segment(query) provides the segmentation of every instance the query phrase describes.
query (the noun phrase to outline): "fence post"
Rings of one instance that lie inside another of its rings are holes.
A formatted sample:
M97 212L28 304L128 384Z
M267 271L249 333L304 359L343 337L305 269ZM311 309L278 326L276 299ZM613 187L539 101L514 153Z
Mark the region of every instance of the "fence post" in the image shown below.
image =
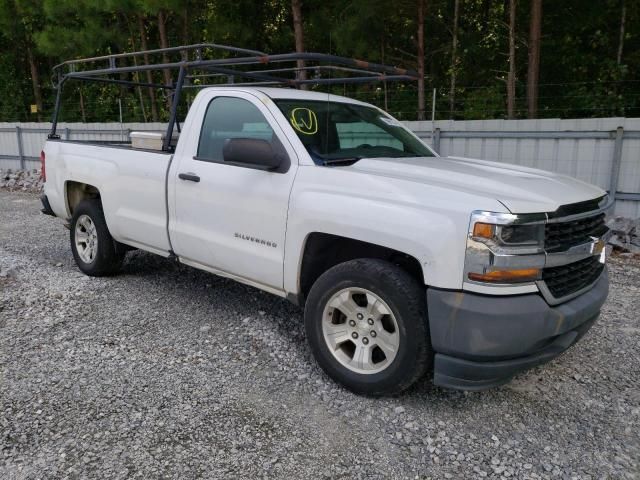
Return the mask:
M69 126L64 129L65 135L65 140L69 140L71 134Z
M620 126L616 129L614 136L615 142L612 163L610 183L609 193L613 201L615 201L615 197L618 190L619 177L621 166L624 131L624 127Z
M436 153L440 154L440 145L441 129L437 127L434 131L433 140L433 148L436 152Z
M23 148L22 135L21 127L20 126L16 126L16 132L18 151L19 158L20 164L20 169L23 170L25 169L25 160Z

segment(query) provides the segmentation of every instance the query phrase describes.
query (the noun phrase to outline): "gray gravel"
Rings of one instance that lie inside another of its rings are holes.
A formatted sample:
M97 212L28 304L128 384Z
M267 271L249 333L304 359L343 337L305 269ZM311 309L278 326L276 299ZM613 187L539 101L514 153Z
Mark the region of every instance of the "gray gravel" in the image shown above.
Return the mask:
M43 187L43 183L41 178L39 169L21 170L0 169L0 188L1 188L11 191L20 191L32 193L41 193Z
M629 253L640 254L640 218L632 219L618 216L611 218L607 221L607 224L613 233L608 242L611 245L617 250Z
M359 397L334 384L315 364L306 347L300 311L280 298L141 252L130 253L121 276L98 280L84 276L75 268L62 222L40 214L37 200L32 194L0 192L0 478L342 478L640 478L640 262L630 256L611 260L612 293L601 318L584 340L555 362L518 376L509 385L489 392L464 393L434 388L428 379L401 397L377 399Z

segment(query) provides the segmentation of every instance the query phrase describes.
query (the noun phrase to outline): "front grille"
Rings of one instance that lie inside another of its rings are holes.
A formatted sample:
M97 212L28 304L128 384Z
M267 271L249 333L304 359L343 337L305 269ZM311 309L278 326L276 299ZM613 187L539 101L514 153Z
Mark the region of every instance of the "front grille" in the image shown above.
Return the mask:
M594 283L599 278L605 266L599 260L599 256L592 256L585 259L569 264L561 266L543 269L542 278L553 297L559 299L578 291Z
M562 250L591 241L591 236L599 237L606 232L605 219L605 214L601 213L596 215L576 220L556 223L547 223L545 227L545 250L549 251Z

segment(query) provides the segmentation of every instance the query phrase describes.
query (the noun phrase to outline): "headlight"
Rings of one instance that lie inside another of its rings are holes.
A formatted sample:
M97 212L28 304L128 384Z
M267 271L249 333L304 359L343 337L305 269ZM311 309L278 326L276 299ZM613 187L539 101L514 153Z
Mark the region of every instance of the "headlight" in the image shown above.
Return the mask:
M544 224L529 224L499 225L481 222L475 222L472 231L472 238L476 240L487 244L506 247L531 246L537 246L542 248L544 244Z
M471 219L465 261L465 282L512 285L533 282L540 279L545 256L544 252L545 214L519 215L485 212L474 212Z

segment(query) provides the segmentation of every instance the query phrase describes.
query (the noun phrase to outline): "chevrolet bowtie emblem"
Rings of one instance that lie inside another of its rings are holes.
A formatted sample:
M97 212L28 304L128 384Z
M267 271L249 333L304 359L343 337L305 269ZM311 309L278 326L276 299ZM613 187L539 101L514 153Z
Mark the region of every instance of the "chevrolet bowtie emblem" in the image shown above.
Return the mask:
M593 239L595 240L593 244L592 251L593 254L596 255L601 254L605 247L605 243L604 240L600 239Z

